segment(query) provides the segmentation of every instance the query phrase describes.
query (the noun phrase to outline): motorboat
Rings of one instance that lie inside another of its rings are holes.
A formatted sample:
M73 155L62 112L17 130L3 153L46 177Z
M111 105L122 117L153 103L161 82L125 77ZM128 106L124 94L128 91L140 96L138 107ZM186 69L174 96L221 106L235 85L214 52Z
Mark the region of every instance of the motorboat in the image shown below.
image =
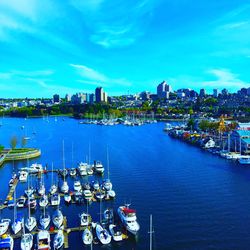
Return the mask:
M36 163L32 164L29 168L23 170L28 170L28 172L33 174L42 173L43 172L43 168L41 164Z
M140 228L139 223L138 225L136 214L136 210L132 209L129 208L129 205L124 205L126 206L120 206L118 209L118 214L123 224L127 230L131 233L135 235L137 234Z
M49 214L44 212L45 213L41 214L40 219L39 221L42 229L44 230L48 228L50 223L50 221L51 219Z
M94 161L94 169L97 174L103 174L104 173L104 169L103 164L99 161Z
M116 195L115 191L114 190L111 190L107 191L107 194L110 198L114 199Z
M78 171L80 176L86 176L87 174L87 170L88 164L86 163L81 163L83 162L79 163L78 167Z
M238 159L238 160L240 164L249 165L250 163L250 155L242 155L241 158Z
M48 200L48 196L47 195L43 195L39 201L39 206L42 207L46 207L47 206L49 201Z
M51 205L54 206L59 206L60 204L60 195L58 193L54 193L51 197Z
M36 199L32 196L28 199L28 207L29 205L31 209L34 210L36 208L37 204L37 203Z
M112 237L114 241L122 241L122 232L120 228L116 225L114 224L110 224L109 226L109 230Z
M91 187L89 182L85 182L83 185L83 188L86 190L90 190L91 188Z
M64 200L68 205L70 203L72 199L71 194L65 194L64 196Z
M23 208L24 207L26 202L26 198L24 197L20 197L17 202L16 205L18 208Z
M87 170L87 174L89 175L93 175L94 171L93 171L92 167L88 167Z
M88 213L83 212L80 216L80 225L83 226L88 226L91 222L92 218L91 217Z
M90 230L86 227L83 232L82 237L83 243L86 245L90 245L92 243L93 239L93 235Z
M7 232L8 231L11 220L9 219L1 219L0 222L0 236L1 236Z
M110 180L111 179L107 179L105 180L104 181L102 185L103 187L106 191L112 190L112 184Z
M45 185L44 184L40 184L40 187L38 189L38 191L37 191L40 196L43 196L44 195L46 190L45 189Z
M95 191L99 190L100 188L99 182L96 180L94 181L92 181L92 186Z
M14 183L17 178L17 177L16 173L13 173L11 178L9 182L9 187L12 187Z
M104 218L107 222L111 222L113 219L114 214L113 216L113 210L109 208L107 209L103 212Z
M81 204L83 201L82 193L80 192L75 192L74 194L74 198L76 203Z
M55 194L58 190L58 189L57 185L53 184L50 189L50 193L51 195Z
M66 193L68 193L69 189L69 187L67 181L63 181L63 183L61 187L61 192L65 194Z
M75 168L71 168L69 172L69 173L71 177L76 176L76 169Z
M30 217L32 216L28 217L25 221L25 227L29 230L27 231L32 232L35 228L37 226L37 222L35 217Z
M63 247L64 243L64 235L62 230L58 230L58 231L55 236L53 242L54 249L61 249Z
M59 174L63 177L65 177L69 174L68 173L67 169L61 169L60 171L59 169Z
M27 188L25 191L24 191L27 197L29 197L33 195L35 191L36 190L32 187Z
M40 230L37 236L37 249L40 250L49 250L51 249L50 244L50 236L49 232L45 230L41 230L41 232Z
M97 224L95 230L96 228L96 233L97 237L102 244L109 244L111 241L111 236L105 228L104 228L99 224Z
M21 231L23 224L23 216L19 214L14 220L11 226L12 230L15 236L17 234Z
M26 233L22 235L21 240L21 249L24 250L31 250L33 245L33 235L30 233Z
M19 173L19 181L22 182L26 182L28 177L28 172L23 170L22 169Z
M0 249L3 250L13 250L14 248L14 241L12 237L8 234L9 235L5 235L0 238Z
M76 192L80 192L82 189L81 182L79 180L75 180L77 181L74 181L74 189Z
M101 200L105 198L105 193L100 191L95 193L95 197L99 200Z
M54 212L52 220L56 228L60 229L62 227L63 221L63 216L62 212L58 209Z
M92 192L89 190L84 190L83 192L84 198L88 201L92 199L93 197Z

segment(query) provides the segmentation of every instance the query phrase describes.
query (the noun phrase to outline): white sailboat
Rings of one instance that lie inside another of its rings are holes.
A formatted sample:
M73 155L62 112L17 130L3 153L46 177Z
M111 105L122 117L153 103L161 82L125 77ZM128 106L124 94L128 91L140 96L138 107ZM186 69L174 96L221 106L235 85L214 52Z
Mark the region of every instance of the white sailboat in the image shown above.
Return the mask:
M61 229L63 222L63 215L62 213L58 208L53 215L53 216L52 220L56 228Z
M51 205L54 206L59 206L60 205L60 201L61 199L59 194L58 193L54 193L51 197Z
M118 226L114 224L110 224L109 226L109 230L112 237L114 241L122 241L122 232L118 227Z
M62 177L64 178L63 183L61 187L61 192L64 193L68 193L69 189L69 187L67 181L65 179L65 175ZM63 166L65 172L65 164L64 149L64 140L63 143Z
M4 236L6 237L1 237L0 240L0 249L5 250L13 250L14 246L14 241L12 237L8 234L6 235Z
M9 219L1 219L0 224L0 236L6 233L8 230L11 220Z
M99 240L102 244L109 244L111 241L111 236L105 228L104 228L99 224L97 224L96 227L96 234Z
M61 249L63 247L64 243L64 235L62 230L58 230L57 234L55 235L53 243L54 249Z
M41 196L45 195L46 189L45 188L44 181L44 177L42 177L38 190L38 194Z
M50 193L52 195L56 193L58 189L57 185L54 184L53 179L53 172L54 174L53 166L53 162L52 164L52 180L51 184Z
M77 181L74 181L74 191L79 192L83 191L82 190L82 186L80 181L79 180L75 180Z
M92 219L90 215L90 214L83 212L80 216L80 225L84 227L89 225L90 224Z
M47 213L45 213L45 207L44 210L43 214L41 214L40 218L40 222L39 220L42 229L44 230L47 229L50 223L50 221L51 219L49 214Z
M42 208L47 206L49 201L48 200L48 196L47 195L43 195L39 201L39 206L42 207Z
M24 250L31 250L33 245L33 235L30 233L25 233L25 229L23 225L23 234L21 238L21 249Z
M14 218L13 222L11 226L12 228L12 230L15 235L21 231L23 223L23 219L20 215L18 216L17 217L16 207L17 209L16 202L16 189L14 192L14 204L15 202L14 209Z
M90 245L92 243L93 239L93 235L91 231L90 231L88 227L86 227L83 232L82 237L83 243L86 245Z
M26 218L25 222L25 226L28 230L30 232L34 230L34 229L37 225L37 223L36 218L31 216L30 207L30 199L28 196L28 218Z
M104 179L103 186L106 191L108 191L112 190L112 184L110 180L109 164L109 158L108 147L107 149L107 163L108 173L108 177L105 181Z

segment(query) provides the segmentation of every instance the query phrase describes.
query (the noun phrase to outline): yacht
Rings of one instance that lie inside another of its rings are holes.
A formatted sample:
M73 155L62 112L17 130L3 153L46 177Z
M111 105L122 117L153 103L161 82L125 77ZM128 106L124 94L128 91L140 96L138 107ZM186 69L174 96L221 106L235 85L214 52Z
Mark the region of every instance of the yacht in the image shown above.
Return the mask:
M104 214L104 218L107 222L111 222L113 219L113 210L108 208L108 209L105 210L103 214Z
M91 188L91 187L89 182L85 182L83 185L83 188L86 190L90 190Z
M33 187L29 187L24 191L27 197L29 197L33 195L35 191L35 189Z
M28 168L27 169L29 173L37 174L38 173L42 173L43 172L43 168L41 164L35 163L33 164Z
M40 230L37 236L37 249L40 250L49 250L51 249L50 244L50 235L48 231L44 230L41 231Z
M53 184L50 189L50 193L51 195L55 194L58 190L58 187L54 184Z
M41 197L42 196L44 195L46 190L45 189L45 185L41 183L39 188L38 189L38 193Z
M90 201L91 200L93 196L90 190L84 190L83 192L84 198L88 201Z
M87 169L87 174L89 175L93 175L93 171L94 172L92 168L92 167L89 166Z
M39 206L42 207L42 208L47 206L48 204L48 196L47 195L43 195L39 201Z
M19 208L23 208L24 207L26 202L26 198L24 197L20 197L17 202L16 206Z
M83 232L82 237L83 242L85 245L89 245L91 244L93 240L93 236L90 230L86 227Z
M54 239L53 243L54 249L61 249L63 247L64 243L64 235L62 230L58 230L58 231L55 236Z
M92 219L90 215L84 212L80 215L80 225L83 226L88 226L90 224Z
M26 182L28 177L28 172L23 170L22 169L19 173L19 181L22 182Z
M56 228L60 229L62 227L63 221L63 215L62 213L58 208L53 215L53 216L52 220Z
M25 226L28 230L30 232L34 230L34 229L37 225L37 223L36 218L31 216L30 203L28 199L28 218L26 218L25 222Z
M250 155L242 155L241 158L238 159L238 160L240 164L249 165L250 163Z
M79 180L75 180L77 181L74 181L74 191L79 192L83 191L82 190L81 182Z
M16 173L13 173L11 178L9 182L9 187L12 187L15 181L16 179L17 181L17 177Z
M94 164L94 169L97 174L103 174L104 172L104 168L101 162L99 161L95 161Z
M122 232L120 228L116 225L114 224L110 224L109 226L109 230L112 237L114 241L122 241Z
M107 179L105 180L104 181L102 185L103 187L106 191L112 190L112 184L110 180L111 179Z
M9 219L1 219L0 224L0 236L1 236L7 232L8 231L11 220Z
M49 214L47 213L45 213L45 210L44 208L44 213L42 215L41 213L40 219L39 221L42 229L44 230L48 228L50 223L50 221L51 219Z
M64 196L64 200L68 205L70 203L72 198L71 199L71 194L65 194Z
M99 240L102 244L109 244L111 241L111 236L105 228L104 228L99 224L97 224L96 227L96 234Z
M51 205L54 206L59 206L60 204L60 195L58 193L54 193L51 197Z
M137 234L140 228L140 227L137 221L136 212L134 209L130 209L128 204L124 206L120 206L118 209L118 214L123 224L127 230L131 233L135 235Z
M114 199L116 195L115 191L114 190L111 190L107 191L107 194L110 198Z
M3 250L13 250L14 248L14 242L13 238L9 235L5 235L5 236L0 238L0 249Z
M37 203L36 198L35 200L34 196L30 196L32 197L29 197L28 202L28 207L29 205L32 210L36 209Z
M99 191L95 193L96 198L99 200L101 200L105 198L105 193L100 191Z
M65 194L66 193L68 193L69 189L69 187L67 181L63 181L63 183L61 187L61 192Z
M86 163L81 163L83 162L79 163L78 167L79 175L82 176L86 176L87 174L87 170L88 164Z
M71 177L76 176L76 169L75 168L71 168L69 172L69 173Z
M92 181L92 185L94 190L96 191L100 189L100 186L98 181L96 180L97 181Z
M23 223L23 217L21 215L17 216L14 220L14 221L11 226L12 230L15 235L19 233L21 231Z
M22 235L21 240L21 249L24 250L31 250L33 245L33 235L30 233L26 233Z

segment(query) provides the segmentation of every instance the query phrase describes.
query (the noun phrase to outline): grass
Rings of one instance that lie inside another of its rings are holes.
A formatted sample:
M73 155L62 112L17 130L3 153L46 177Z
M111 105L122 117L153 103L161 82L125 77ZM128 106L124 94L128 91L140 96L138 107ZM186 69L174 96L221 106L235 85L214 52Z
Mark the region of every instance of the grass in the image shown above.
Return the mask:
M12 149L10 152L10 154L24 153L27 152L34 150L30 148L14 148L16 149Z

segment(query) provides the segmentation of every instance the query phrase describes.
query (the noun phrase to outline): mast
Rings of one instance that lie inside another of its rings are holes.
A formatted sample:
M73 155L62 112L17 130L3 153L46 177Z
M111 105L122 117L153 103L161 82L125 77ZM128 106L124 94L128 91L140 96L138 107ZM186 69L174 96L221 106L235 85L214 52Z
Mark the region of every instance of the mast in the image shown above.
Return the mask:
M51 186L53 186L53 161L52 164L52 179Z
M73 141L72 144L72 168L74 166L73 161Z
M63 173L64 179L64 183L65 181L65 164L64 151L64 139L63 141L63 162L64 174Z
M152 236L154 232L153 230L152 221L152 213L150 216L150 232L149 230L150 238L150 250L152 250Z
M108 180L109 178L109 173L110 175L109 170L109 154L108 145L107 147L107 161L108 175Z

